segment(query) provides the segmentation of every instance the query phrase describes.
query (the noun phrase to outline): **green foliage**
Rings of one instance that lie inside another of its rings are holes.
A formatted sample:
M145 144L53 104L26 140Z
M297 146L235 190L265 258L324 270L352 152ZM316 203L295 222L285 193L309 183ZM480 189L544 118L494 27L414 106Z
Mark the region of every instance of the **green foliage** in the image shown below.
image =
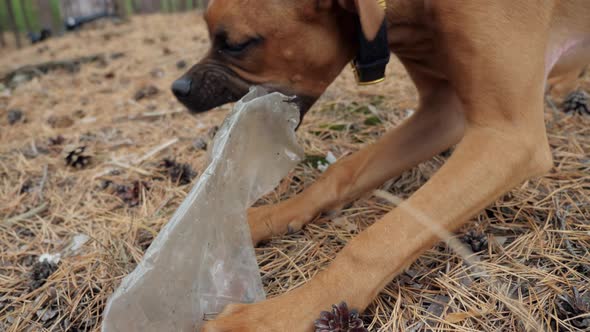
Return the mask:
M61 14L60 5L60 0L50 0L52 15L54 23L57 26L62 26L63 19Z
M130 15L133 14L134 10L133 9L133 0L126 0L125 3L125 8L126 12Z
M25 14L31 25L31 29L35 31L40 30L39 17L39 13L34 0L23 0L22 2L19 0L11 0L15 16L16 25L20 31L26 32L26 27ZM5 29L9 29L9 15L6 1L0 1L0 23ZM59 13L59 0L51 0L52 5L55 9L54 13Z
M345 124L325 124L318 126L323 129L326 129L334 131L342 131L346 130L348 126Z
M326 159L325 156L317 155L306 155L304 161L303 159L302 164L307 165L314 168L318 168L319 165L329 165L329 163Z
M29 15L28 16L34 28L37 21L33 21L34 13L31 13L32 5L31 0L25 0L24 4L24 8L21 7L21 0L10 0L15 14L15 19L17 26L20 31L26 31L25 20L24 14ZM9 29L9 18L8 9L6 5L6 1L0 1L0 22L5 29Z
M38 32L41 28L39 18L41 13L39 11L36 4L36 0L8 0L12 1L13 9L15 13L15 19L18 29L23 32L26 32L26 27L25 14L28 19L33 30ZM184 3L187 10L193 9L193 1L189 0L162 0L161 3L163 12L172 12L180 10L183 6L181 5ZM47 0L50 4L54 27L61 27L63 23L63 19L60 8L60 0ZM0 0L0 24L5 30L9 30L9 18L8 9L6 5L6 0ZM133 2L139 0L125 0L125 6L128 14L133 14Z
M364 124L370 126L375 126L381 124L382 122L380 118L376 116L370 116L365 119Z

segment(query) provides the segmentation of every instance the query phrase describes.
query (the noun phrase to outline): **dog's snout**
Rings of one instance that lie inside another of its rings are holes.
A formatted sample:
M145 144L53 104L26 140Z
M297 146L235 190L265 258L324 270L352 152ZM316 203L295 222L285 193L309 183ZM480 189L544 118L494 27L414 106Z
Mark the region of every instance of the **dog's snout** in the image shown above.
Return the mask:
M172 87L172 91L176 97L186 97L190 95L192 86L192 82L191 78L187 77L183 77L173 82Z

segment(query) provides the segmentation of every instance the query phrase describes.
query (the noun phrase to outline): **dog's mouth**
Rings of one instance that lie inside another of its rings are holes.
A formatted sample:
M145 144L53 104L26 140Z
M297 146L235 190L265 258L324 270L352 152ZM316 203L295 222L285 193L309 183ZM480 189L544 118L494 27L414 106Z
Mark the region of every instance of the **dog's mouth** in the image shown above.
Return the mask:
M204 112L225 104L235 102L239 100L248 93L250 86L255 84L242 78L229 68L223 65L207 63L200 63L191 68L188 72L172 84L172 91L178 100L193 114ZM291 100L300 108L301 118L305 115L318 98L312 96L290 93L282 89L269 86L265 86L270 92L277 91L289 95L296 96Z
M172 91L179 101L188 108L191 113L200 113L228 103L237 101L245 95L249 90L250 83L242 79L230 69L221 65L211 64L197 64L192 68L183 76L174 82L172 86Z

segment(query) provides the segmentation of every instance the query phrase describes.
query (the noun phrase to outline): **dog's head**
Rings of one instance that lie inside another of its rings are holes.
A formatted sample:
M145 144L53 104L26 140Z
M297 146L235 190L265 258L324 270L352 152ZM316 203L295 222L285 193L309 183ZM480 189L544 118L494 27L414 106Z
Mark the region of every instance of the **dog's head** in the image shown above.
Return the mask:
M354 56L358 45L355 11L363 13L356 0L211 0L205 15L212 45L207 55L178 80L173 83L172 89L177 98L193 113L202 112L227 103L237 101L246 94L251 85L261 85L272 91L276 91L295 96L303 115L307 111ZM361 3L376 0L362 0Z

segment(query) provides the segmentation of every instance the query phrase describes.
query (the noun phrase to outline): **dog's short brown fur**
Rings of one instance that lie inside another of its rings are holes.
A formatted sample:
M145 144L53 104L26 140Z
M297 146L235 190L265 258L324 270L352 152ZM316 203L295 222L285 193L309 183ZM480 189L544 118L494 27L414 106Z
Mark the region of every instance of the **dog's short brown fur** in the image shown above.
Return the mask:
M493 1L453 0L388 0L386 13L390 47L406 67L420 94L420 108L413 116L373 144L333 165L316 183L299 195L276 205L252 209L248 214L254 242L300 229L320 212L336 208L453 145L458 144L453 155L437 174L408 200L358 236L339 254L330 267L296 290L264 302L250 305L232 305L216 320L207 324L203 331L310 331L318 313L343 300L354 308L363 309L396 274L439 240L436 234L415 221L417 211L451 232L503 193L527 179L547 172L553 165L546 135L543 114L545 84L568 83L560 78L574 78L590 60L590 0L503 0ZM206 14L213 44L208 56L188 72L176 93L184 104L195 111L201 111L240 98L250 84L260 84L285 93L299 95L304 112L315 101L351 60L356 52L355 3L349 0L212 0Z

